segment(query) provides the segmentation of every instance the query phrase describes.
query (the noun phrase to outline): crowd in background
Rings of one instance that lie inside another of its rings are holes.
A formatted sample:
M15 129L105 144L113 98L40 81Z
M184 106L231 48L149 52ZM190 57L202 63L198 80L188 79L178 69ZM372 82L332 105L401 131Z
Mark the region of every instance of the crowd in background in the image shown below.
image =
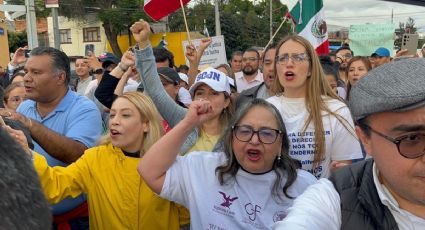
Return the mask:
M151 29L147 22L139 20L130 29L137 45L123 54L121 59L108 52L97 57L93 54L76 59L73 71L68 56L62 51L48 47L36 47L26 56L27 47L20 47L15 53L0 81L2 96L0 114L4 123L0 129L2 158L13 152L17 156L4 161L17 166L7 175L1 176L2 202L15 211L1 216L0 226L19 226L23 229L108 229L395 229L425 229L425 108L425 58L404 56L404 49L391 58L389 49L380 46L368 57L356 56L347 44L327 56L318 56L312 45L300 35L289 35L264 49L252 48L233 52L229 61L218 66L199 67L204 50L211 44L211 38L204 38L197 49L190 43L185 54L190 65L175 66L173 53L162 47L153 47L149 40ZM31 197L18 196L30 191Z

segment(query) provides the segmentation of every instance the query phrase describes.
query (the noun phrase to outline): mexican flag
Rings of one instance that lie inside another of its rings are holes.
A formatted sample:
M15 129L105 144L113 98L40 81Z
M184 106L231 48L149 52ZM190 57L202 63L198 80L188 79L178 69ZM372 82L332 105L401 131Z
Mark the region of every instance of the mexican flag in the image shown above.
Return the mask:
M296 26L296 32L301 36L309 40L319 55L328 54L329 52L329 44L327 32L327 25L325 21L324 16L323 0L280 0L283 4L287 5L290 14L295 22Z

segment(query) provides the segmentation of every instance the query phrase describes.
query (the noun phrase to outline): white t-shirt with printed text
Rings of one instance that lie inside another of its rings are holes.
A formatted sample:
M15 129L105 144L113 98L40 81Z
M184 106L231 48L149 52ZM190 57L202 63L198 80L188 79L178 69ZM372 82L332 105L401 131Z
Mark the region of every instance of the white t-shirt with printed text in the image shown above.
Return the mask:
M272 196L272 189L276 176L274 171L259 175L250 174L241 169L237 172L236 177L237 182L220 185L215 169L226 162L226 157L224 153L220 152L213 153L209 152L193 152L185 156L179 156L172 166L167 172L163 187L160 196L164 198L181 204L189 209L191 217L191 229L270 229L273 224L282 219L287 215L287 209L292 206L293 200L285 197L278 203L278 199ZM298 175L296 180L288 190L289 195L295 197L299 195L310 185L315 183L316 179L310 174L302 170L298 170ZM287 180L285 176L283 183Z
M309 114L306 108L304 98L298 98L294 99L281 96L274 96L266 100L279 110L285 124L290 144L289 155L293 158L301 161L302 168L312 173L318 178L326 178L330 176L330 167L331 161L337 161L358 159L363 157L360 143L354 132L354 125L352 117L347 105L340 101L335 99L325 99L327 105L330 110L344 118L345 127L335 116L322 112L324 132L326 145L324 160L313 171L313 167L315 139L314 125L311 121L305 131L303 131L304 126Z

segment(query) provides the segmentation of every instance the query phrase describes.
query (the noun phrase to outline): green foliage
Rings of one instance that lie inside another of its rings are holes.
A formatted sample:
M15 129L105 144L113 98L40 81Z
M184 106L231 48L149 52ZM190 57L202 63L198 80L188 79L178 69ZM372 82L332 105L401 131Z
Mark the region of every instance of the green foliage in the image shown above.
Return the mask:
M413 18L409 17L405 23L403 22L399 22L399 28L395 30L396 36L396 40L395 38L394 45L395 49L400 49L401 47L402 39L404 34L406 33L411 34L415 34L417 30L416 26L415 25L415 21ZM418 44L418 48L422 47L421 44Z
M69 18L84 18L85 15L89 13L93 13L97 15L102 22L105 32L115 54L120 56L121 52L119 49L117 41L117 35L124 31L127 31L130 26L136 21L142 18L149 20L143 10L143 0L60 0L59 7L59 15ZM46 9L44 5L44 0L35 0L36 8L36 15L38 18L43 17L47 17L50 13L52 9ZM8 0L9 4L24 4L26 0Z
M18 32L20 33L14 32L8 32L8 36L9 52L12 53L13 53L20 47L26 46L28 44L27 39L27 33L25 32Z
M225 39L227 56L229 57L232 52L236 50L244 50L252 46L264 47L270 39L270 0L264 0L256 1L256 4L249 0L228 0L220 4L220 14L221 32ZM200 0L195 3L192 7L185 7L188 22L189 30L202 32L204 27L204 18L206 21L206 25L211 36L215 35L215 22L214 1ZM288 8L279 1L272 1L273 33L279 26ZM181 10L179 10L169 16L169 25L170 31L185 31L185 27ZM286 35L290 29L290 25L285 25L275 37L274 42L278 41Z
M255 5L252 0L221 0L220 7L221 32L225 39L227 53L229 57L232 51L239 50L244 50L249 47L254 46L264 47L270 39L270 2L272 2L273 32L276 30L282 21L288 8L279 1L261 0L255 1ZM122 32L127 30L132 23L142 18L148 21L152 20L143 12L143 0L60 0L59 14L71 18L81 18L88 13L93 13L97 14L102 23L109 41L115 54L121 55L116 40L116 36ZM192 0L190 7L186 6L185 11L188 22L189 30L202 32L204 28L204 20L211 36L215 35L215 23L214 0ZM169 16L168 20L170 32L186 31L183 18L182 11L178 10ZM44 9L44 0L36 0L37 17L48 15L51 9ZM287 34L290 29L289 24L285 24L275 38L274 42L278 41ZM10 0L9 2L15 4L22 4L23 0Z
M34 0L36 13L37 17L41 18L49 16L50 12L50 9L46 9L45 6L45 0ZM25 0L6 0L8 4L13 5L25 5ZM25 18L25 16L23 16L20 18Z

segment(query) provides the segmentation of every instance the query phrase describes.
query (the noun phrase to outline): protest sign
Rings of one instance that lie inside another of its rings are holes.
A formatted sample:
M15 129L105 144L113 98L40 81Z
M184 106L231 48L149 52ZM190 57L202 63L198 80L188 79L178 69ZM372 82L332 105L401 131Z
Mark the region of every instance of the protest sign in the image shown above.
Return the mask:
M380 47L384 47L390 50L392 56L394 45L394 40L395 24L365 24L363 25L351 25L349 32L349 41L350 48L356 56L370 56L376 49Z
M200 67L205 66L210 66L215 67L221 64L226 64L227 62L225 47L224 38L223 36L217 36L215 37L210 37L212 38L212 42L206 50L201 58L199 65ZM201 39L195 39L197 40L192 40L192 44L198 49L201 41ZM186 46L188 46L189 42L187 41L183 41L183 50L185 54L186 52ZM186 64L189 65L189 62L186 58Z

